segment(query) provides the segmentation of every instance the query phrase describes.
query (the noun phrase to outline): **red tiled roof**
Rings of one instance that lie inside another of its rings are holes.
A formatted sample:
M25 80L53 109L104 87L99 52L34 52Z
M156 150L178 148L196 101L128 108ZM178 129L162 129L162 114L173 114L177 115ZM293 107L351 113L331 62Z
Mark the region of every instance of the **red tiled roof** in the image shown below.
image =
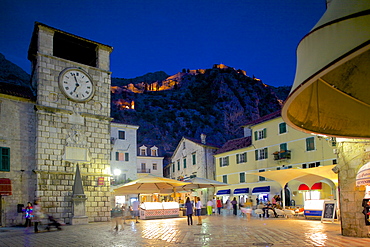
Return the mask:
M246 137L235 139L230 140L225 143L221 148L217 150L215 154L217 154L226 152L243 148L247 147L251 145L251 137L249 136L247 137Z
M279 111L274 112L259 118L249 122L244 125L245 126L254 125L270 120L281 116L281 110L277 110Z
M32 100L36 100L36 98L30 88L23 86L0 82L0 93L28 99Z

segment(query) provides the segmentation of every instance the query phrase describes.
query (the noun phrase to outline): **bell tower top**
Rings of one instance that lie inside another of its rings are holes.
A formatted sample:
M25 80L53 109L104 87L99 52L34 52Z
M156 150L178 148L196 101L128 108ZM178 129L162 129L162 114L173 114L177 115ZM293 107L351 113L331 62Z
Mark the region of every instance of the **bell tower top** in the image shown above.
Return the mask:
M109 56L113 49L111 46L106 45L80 37L43 24L36 21L28 52L28 58L31 62L35 60L37 53L57 57L89 66L109 71L110 64L109 63Z

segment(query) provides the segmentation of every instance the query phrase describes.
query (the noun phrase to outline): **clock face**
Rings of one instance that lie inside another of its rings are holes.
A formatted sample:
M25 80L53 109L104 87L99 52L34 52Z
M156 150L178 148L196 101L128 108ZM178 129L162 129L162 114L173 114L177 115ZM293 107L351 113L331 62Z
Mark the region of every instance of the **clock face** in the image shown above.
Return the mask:
M65 96L70 99L77 102L85 102L89 100L93 97L95 91L94 86L90 77L86 72L81 69L73 68L68 68L61 72L59 79L59 87Z

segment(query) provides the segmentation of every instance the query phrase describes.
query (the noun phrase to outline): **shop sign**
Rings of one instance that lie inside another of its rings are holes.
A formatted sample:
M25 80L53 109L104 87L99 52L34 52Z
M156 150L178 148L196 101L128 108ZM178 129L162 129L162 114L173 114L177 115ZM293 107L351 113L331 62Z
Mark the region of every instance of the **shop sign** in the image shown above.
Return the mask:
M98 183L97 181L98 186L104 186L104 177L98 177Z
M5 196L12 195L12 187L11 180L8 178L0 178L0 194L1 196Z
M360 168L357 174L356 179L356 186L363 186L370 185L370 162L368 162Z

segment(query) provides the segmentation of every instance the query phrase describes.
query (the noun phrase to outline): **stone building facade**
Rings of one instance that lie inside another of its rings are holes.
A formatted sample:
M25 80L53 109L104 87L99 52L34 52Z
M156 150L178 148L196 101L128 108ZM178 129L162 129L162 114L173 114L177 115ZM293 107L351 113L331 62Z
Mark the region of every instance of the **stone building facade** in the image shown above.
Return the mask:
M115 185L126 183L133 180L137 179L136 162L137 164L137 131L140 126L124 124L112 122L111 125L111 143L112 147L111 156L111 173L114 179L112 182Z
M30 89L25 87L12 85L5 83L0 83L0 150L0 161L0 188L0 226L15 225L21 224L24 220L22 217L22 211L19 211L17 205L21 206L34 199L35 183L35 174L33 170L35 166L35 148L36 124L36 115L34 109L35 99ZM5 161L2 156L9 153L9 160ZM9 184L2 184L5 182Z
M32 83L37 93L36 106L36 162L34 171L36 175L36 190L35 197L39 198L46 213L52 214L68 223L73 216L71 199L76 170L76 166L79 165L85 194L87 198L86 205L86 215L89 221L108 221L110 217L110 152L111 148L110 139L110 97L111 73L109 69L109 58L112 48L56 29L36 22L29 50L28 57L32 64Z
M163 161L164 157L159 156L159 148L154 145L143 145L138 148L137 165L137 172L139 176L144 175L151 174L156 176L163 177Z

